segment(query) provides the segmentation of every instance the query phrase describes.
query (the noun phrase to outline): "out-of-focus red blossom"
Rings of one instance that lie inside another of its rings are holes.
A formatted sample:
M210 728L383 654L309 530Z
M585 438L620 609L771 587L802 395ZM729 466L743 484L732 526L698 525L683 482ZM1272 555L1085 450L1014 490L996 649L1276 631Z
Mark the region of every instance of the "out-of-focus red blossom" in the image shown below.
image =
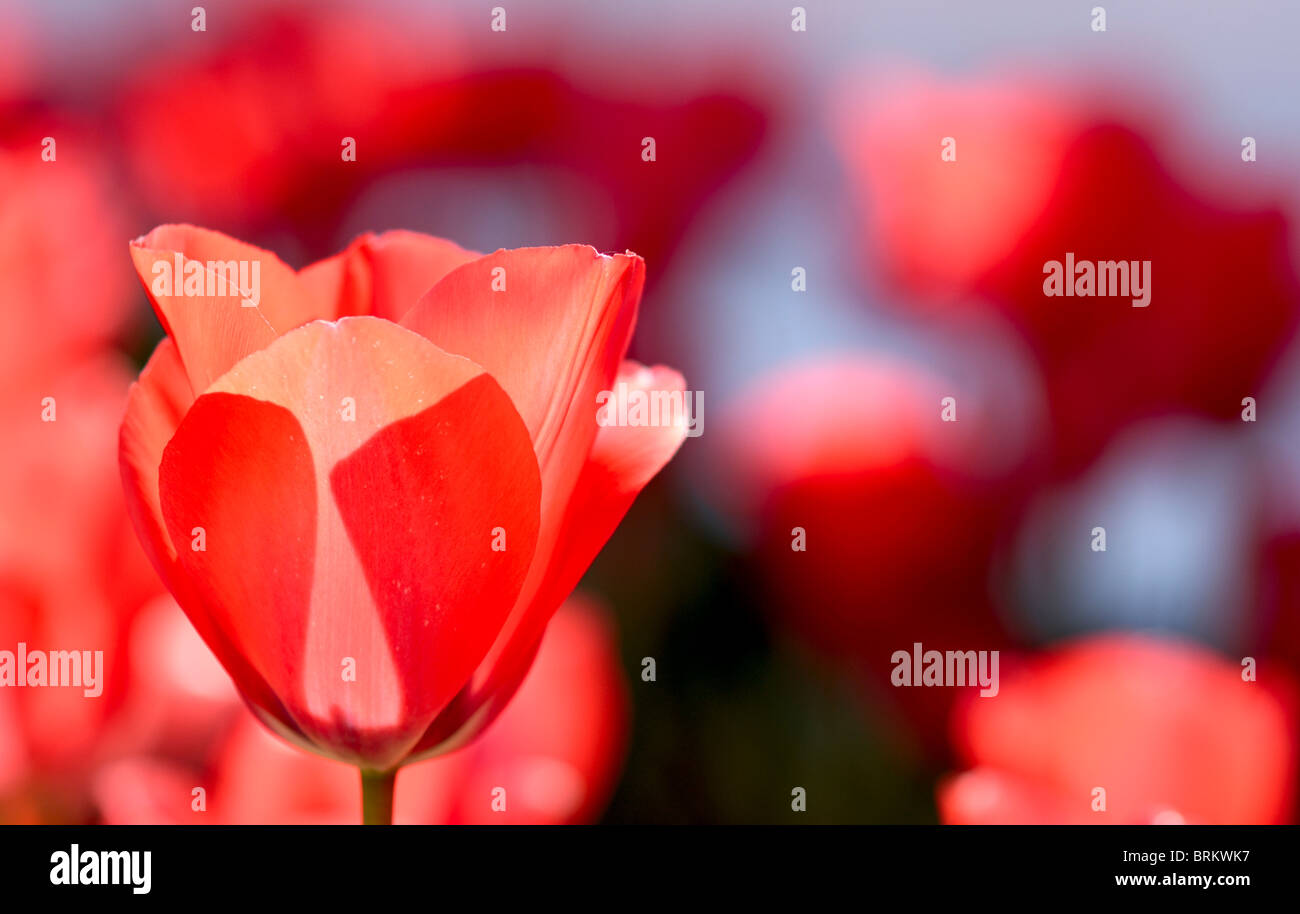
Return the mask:
M341 254L296 272L266 251L190 226L164 226L132 244L132 257L169 337L160 344L131 393L121 432L121 469L132 520L161 576L261 720L284 737L321 753L379 770L456 748L479 732L504 706L528 669L547 621L573 588L640 490L681 445L685 426L597 427L596 394L624 382L634 389L683 390L681 375L623 360L634 327L645 264L633 254L607 256L580 245L474 254L440 239L404 232L363 236ZM261 304L249 308L214 271L216 295L183 295L161 282L159 264L258 263ZM347 657L355 664L355 682L340 674Z
M611 794L625 752L628 700L609 621L593 606L575 596L552 619L533 665L510 705L476 742L454 753L405 768L398 777L394 818L398 824L575 824L596 820ZM96 782L96 794L103 819L110 824L347 824L359 821L355 799L357 773L352 767L290 749L245 714L232 729L215 760L215 770L208 779L169 762L146 758L127 759L106 768ZM204 811L193 810L193 788L209 783ZM505 789L505 810L493 811L494 788Z
M1077 92L1055 94L1034 84L968 80L946 81L907 72L852 83L836 113L836 126L865 236L872 245L871 271L882 273L932 308L968 307L965 298L990 268L1007 256L1047 209L1063 168L1068 145L1097 114ZM940 142L946 136L956 140L956 162L942 160Z
M688 95L682 99L646 92L646 98L597 94L566 85L562 95L561 118L547 139L543 155L554 164L597 183L610 202L610 210L616 219L615 238L655 261L667 257L707 196L756 152L766 129L766 115L760 103L737 90L720 86L677 90ZM642 161L639 150L644 136L656 138L656 158L652 165ZM625 155L626 147L638 149L637 155Z
M6 135L0 154L0 314L5 326L0 378L6 392L0 411L6 438L0 470L0 645L12 652L21 641L31 650L103 650L105 679L100 696L87 699L79 687L0 689L0 821L76 821L85 815L89 773L101 761L142 745L132 708L136 680L125 660L136 610L162 592L133 534L122 500L117 462L111 447L131 379L124 364L102 351L121 329L130 305L130 269L120 256L124 214L105 167L82 125L46 115L40 123ZM56 138L56 159L42 160L42 137Z
M597 245L629 247L656 261L665 256L706 195L756 151L765 128L765 112L741 89L724 85L676 86L661 72L640 91L587 90L580 80L522 62L475 68L464 66L462 38L441 28L437 35L407 34L361 14L282 11L252 18L233 40L196 59L192 51L148 61L132 79L118 107L129 157L143 193L158 214L256 226L273 213L281 231L286 221L311 250L331 244L339 215L369 181L401 167L493 167L518 163L561 169L592 190L590 212L564 213ZM643 136L655 136L658 156L652 165L641 160ZM357 139L357 160L343 163L340 142L345 135Z
M42 614L11 615L9 593L3 594L0 617L17 626L18 638L35 650L50 645L102 644L107 679L101 697L85 698L81 689L4 689L0 699L0 823L57 824L88 821L94 817L93 792L105 769L145 754L197 763L208 757L238 715L244 714L232 683L173 600L162 593L135 612L125 612L133 598L112 592L112 600L84 601L82 607L45 607ZM143 556L138 554L122 570L142 570L152 579ZM124 543L138 553L134 537L126 529ZM11 627L0 624L0 637L7 637Z
M367 15L336 8L314 15L284 10L253 15L226 42L210 44L207 53L193 49L145 58L124 88L117 108L125 143L142 194L158 212L201 213L212 220L247 219L280 212L299 186L320 186L319 171L328 166L339 181L348 181L350 171L389 163L410 148L400 131L435 128L413 116L438 119L439 113L424 105L412 110L411 87L458 71L457 43L445 31L399 29ZM360 150L355 163L342 162L342 139L351 136Z
M846 355L784 369L752 385L720 422L719 467L727 482L719 488L735 499L729 510L758 535L756 548L770 601L779 617L821 649L850 663L868 683L898 704L929 749L943 750L953 689L895 688L890 685L891 655L920 641L926 650L1005 648L1005 634L993 608L988 579L991 556L1018 498L1006 475L1017 456L1004 450L1010 439L991 433L992 420L982 422L973 403L958 422L941 422L940 403L951 390L921 367L890 359ZM806 531L806 551L794 551L795 527Z
M132 543L120 535L128 530L114 486L111 452L96 464L94 444L103 435L111 437L129 379L122 368L97 361L4 399L3 411L7 437L0 488L0 642L9 650L23 640L34 650L48 647L99 649L111 654L125 642L125 619L134 601L112 599L121 547ZM93 746L121 691L109 683L99 699L87 702L78 689L3 689L0 702L10 705L14 731L6 733L8 765L0 766L0 789L31 766L55 769L80 762L80 756ZM57 421L43 422L42 412L50 397ZM110 675L123 672L109 665Z
M1157 152L1163 133L1154 105L1035 82L941 82L923 77L897 77L857 86L838 114L841 143L862 212L864 235L874 247L871 269L895 283L911 304L937 315L986 303L1013 324L1035 353L1042 373L1051 425L1051 466L1059 473L1075 473L1096 456L1117 428L1131 420L1186 409L1222 419L1238 419L1243 396L1254 396L1295 325L1300 293L1290 253L1287 224L1277 203L1231 207L1224 200L1261 198L1247 171L1205 172L1203 184L1219 188L1213 199L1181 181ZM1045 263L1064 260L1068 251L1079 261L1150 260L1152 294L1148 308L1134 308L1129 297L1047 297L1043 290ZM956 161L943 161L939 142L947 136L956 141Z
M0 346L0 378L23 378L47 369L55 372L80 359L95 355L121 329L131 306L131 274L121 255L121 238L125 230L120 199L113 193L109 172L95 154L88 154L84 130L65 125L63 130L50 125L57 157L53 162L42 161L42 132L6 140L0 148L0 303L6 325Z
M0 471L0 645L11 651L22 641L32 650L100 650L104 652L102 694L89 700L78 687L0 689L0 796L31 778L38 778L64 800L74 803L92 766L129 740L124 702L131 679L125 658L129 628L136 610L160 589L133 536L122 502L113 452L102 445L113 440L129 381L125 368L107 357L47 371L9 387L0 414L7 436ZM62 820L78 815L75 809L47 811ZM0 798L0 820L6 815Z
M204 759L242 708L233 683L170 595L163 592L143 606L133 620L130 635L129 671L130 684L122 714L129 720L131 742L121 747L124 753L151 752L177 758Z
M1046 654L1019 671L1003 670L997 697L965 699L954 715L954 741L969 771L942 784L938 796L942 819L950 824L1129 823L1275 824L1290 821L1297 770L1296 693L1292 680L1278 671L1260 668L1258 681L1243 681L1240 666L1196 646L1133 635L1106 635L1076 642ZM1105 789L1105 810L1093 812L1094 788Z

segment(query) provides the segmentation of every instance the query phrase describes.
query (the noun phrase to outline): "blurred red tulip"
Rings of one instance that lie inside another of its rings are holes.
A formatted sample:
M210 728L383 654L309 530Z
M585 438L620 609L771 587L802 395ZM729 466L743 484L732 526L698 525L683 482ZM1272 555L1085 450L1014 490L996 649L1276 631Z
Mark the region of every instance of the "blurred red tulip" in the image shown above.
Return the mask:
M572 75L554 70L550 30L534 31L536 46L516 45L517 60L469 64L466 39L442 16L435 31L416 20L398 25L358 11L314 10L254 14L232 40L196 57L192 50L146 58L128 78L116 109L139 192L162 219L183 218L283 232L286 223L310 251L333 245L341 216L377 178L408 168L553 168L587 192L565 195L565 212L550 214L551 224L571 225L593 244L633 248L654 261L665 257L706 196L756 151L764 131L765 113L734 80L683 86L660 70L641 85L610 89L617 81L582 54ZM641 159L642 138L653 135L662 151L652 166ZM342 138L357 140L356 159L342 161Z
M120 240L125 231L121 202L111 189L110 176L97 155L88 154L82 131L69 125L49 125L55 160L43 161L42 131L5 141L0 152L0 284L0 309L6 328L0 339L0 379L31 377L32 372L61 369L72 362L95 355L121 329L130 309L130 270L121 257Z
M123 503L114 445L130 379L125 363L105 351L126 323L131 303L131 272L120 252L125 220L123 200L113 191L108 167L82 124L46 116L38 123L26 119L20 133L6 133L0 160L0 315L6 327L0 373L6 396L0 403L0 420L7 433L0 475L0 649L16 654L19 644L31 651L100 651L104 660L94 697L77 687L5 687L0 696L0 819L63 822L83 820L88 808L85 792L94 766L121 753L141 751L151 739L136 716L142 686L158 678L127 663L137 611L163 591L136 541Z
M320 187L348 179L346 170L392 161L406 149L392 131L417 127L428 130L454 110L407 109L411 86L458 72L459 55L444 21L439 29L397 27L371 15L336 8L312 15L286 10L254 13L237 33L237 40L208 45L196 55L192 48L145 57L122 89L117 112L140 193L156 212L201 213L214 220L251 220L280 213L301 185ZM342 161L343 137L359 141L357 163ZM333 176L329 182L310 177L328 168Z
M10 385L0 408L0 423L8 431L0 469L0 649L15 653L20 643L34 651L103 651L94 698L75 686L0 688L0 796L35 778L55 789L58 808L32 810L33 817L69 821L81 815L76 807L90 769L126 740L124 707L131 680L125 657L130 623L139 607L160 590L131 532L122 503L112 444L129 381L125 368L112 359L100 358L37 373ZM7 817L0 799L0 821Z
M562 116L543 154L557 165L598 183L616 220L615 239L657 261L669 256L680 235L691 223L704 200L757 151L765 134L767 115L760 102L746 95L742 89L724 85L663 87L657 74L647 98L585 91L578 87L566 87L561 110ZM657 157L651 165L641 158L642 141L648 135L656 140Z
M451 754L404 768L398 779L394 820L400 824L575 824L596 820L610 796L622 761L626 738L628 700L609 622L594 608L575 596L551 621L533 666L509 706L474 744ZM207 780L181 766L151 758L128 759L106 768L96 782L96 795L104 820L110 824L356 824L355 770L340 763L291 750L247 716L242 716L219 751L203 811L194 810L193 791Z
M852 83L834 116L865 238L869 237L876 256L869 263L902 289L933 307L965 307L964 298L983 275L1011 252L1047 208L1060 175L1070 137L1081 132L1092 111L1077 93L1054 95L1036 83L935 79L921 74L897 73ZM945 138L953 139L953 161L943 158Z
M1300 298L1285 218L1276 204L1248 202L1256 195L1245 173L1211 168L1199 176L1216 194L1186 186L1156 151L1162 133L1153 102L1133 116L1133 103L1025 82L960 84L901 78L883 81L877 92L856 91L842 112L842 141L867 228L880 256L871 261L914 302L928 302L936 314L986 301L1021 333L1037 357L1045 385L1053 448L1050 463L1059 473L1074 473L1096 457L1119 426L1169 411L1194 411L1221 419L1238 419L1245 396L1256 396L1270 367L1295 328ZM1044 294L1045 265L1071 255L1078 261L1150 261L1150 305L1136 308L1129 297L1050 297ZM955 142L955 160L942 156L945 137Z
M177 758L206 759L212 748L242 708L236 688L171 596L163 592L143 606L134 619L130 634L130 687L123 713L130 721L131 743L123 747L123 752L151 752Z
M568 595L640 490L684 439L684 426L597 427L596 394L623 380L632 385L681 390L683 379L621 360L632 335L644 263L634 255L602 256L582 245L500 251L483 257L445 241L404 232L359 238L346 252L295 273L272 255L213 232L183 226L162 227L132 245L136 266L168 334L133 388L121 432L122 478L137 531L166 583L254 711L272 730L308 748L377 771L451 749L480 732L510 698L529 666L548 618ZM227 265L261 277L236 288L218 275ZM194 290L181 289L180 273L196 270ZM175 264L178 285L161 281Z
M1006 640L990 594L990 562L1003 528L1016 509L1016 492L1006 477L1016 458L1011 436L991 433L972 402L959 422L941 422L941 400L949 392L938 377L900 361L845 356L782 370L754 385L727 414L721 432L726 489L737 501L731 513L746 516L758 536L757 550L773 607L782 619L823 650L854 665L871 686L903 708L916 731L934 750L943 748L952 689L898 689L890 686L891 655L921 641L927 649L998 650Z
M959 753L972 770L945 783L938 792L942 820L952 824L1139 823L1272 824L1290 821L1297 772L1296 693L1290 679L1263 669L1257 681L1243 681L1241 667L1199 647L1133 635L1107 635L1071 643L1038 659L1022 671L1004 674L997 697L966 699L954 716L954 736ZM1095 809L1098 788L1104 790L1104 809Z
M85 822L94 819L93 793L107 771L141 758L167 758L175 761L155 765L161 778L171 777L174 766L205 761L239 715L245 715L233 685L173 600L163 593L132 614L106 601L83 601L81 613L60 606L44 607L44 617L18 618L20 634L34 650L52 644L69 645L104 644L106 679L102 696L87 699L79 689L4 689L0 696L0 809L0 822L57 823ZM124 530L134 551L139 549L129 531Z

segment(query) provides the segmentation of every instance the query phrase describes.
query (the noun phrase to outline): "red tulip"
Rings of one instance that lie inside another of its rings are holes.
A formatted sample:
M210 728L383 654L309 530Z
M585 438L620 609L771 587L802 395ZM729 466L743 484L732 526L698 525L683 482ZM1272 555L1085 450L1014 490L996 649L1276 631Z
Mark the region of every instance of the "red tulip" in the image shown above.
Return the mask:
M680 446L685 427L598 427L596 395L618 382L681 389L680 375L624 362L643 278L643 262L633 254L608 256L578 245L475 254L435 238L399 232L361 238L341 254L296 272L268 253L203 229L166 225L131 245L137 268L167 333L132 391L121 433L121 467L133 521L160 574L261 720L281 735L312 750L379 772L456 747L476 734L500 711L526 673L546 625L640 490ZM246 261L260 268L260 290L217 284L217 295L180 296L157 278L177 262Z
M1289 680L1263 668L1256 681L1244 681L1240 666L1198 647L1127 635L1098 637L1076 642L1042 657L1018 674L1005 673L997 697L966 699L954 719L957 748L973 769L941 786L938 803L944 821L952 824L1095 823L1180 822L1212 824L1271 824L1289 821L1297 767L1296 694ZM1099 788L1104 790L1104 809L1096 808Z
M534 663L511 704L477 741L461 750L404 768L396 789L395 822L417 824L557 824L590 822L597 818L612 791L626 741L627 695L609 623L595 608L574 597L552 619ZM162 760L140 756L107 766L96 782L96 794L104 820L111 824L356 824L356 805L344 801L356 775L341 763L293 751L268 733L249 715L243 715L217 751L211 778ZM203 810L194 809L193 790L207 783Z

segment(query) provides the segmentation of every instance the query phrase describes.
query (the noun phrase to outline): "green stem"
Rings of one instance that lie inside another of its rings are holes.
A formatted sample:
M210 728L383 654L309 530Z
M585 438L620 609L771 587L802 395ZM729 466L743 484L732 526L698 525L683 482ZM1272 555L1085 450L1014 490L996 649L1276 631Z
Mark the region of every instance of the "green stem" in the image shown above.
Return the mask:
M393 799L397 769L386 772L361 769L363 825L391 825L392 819Z

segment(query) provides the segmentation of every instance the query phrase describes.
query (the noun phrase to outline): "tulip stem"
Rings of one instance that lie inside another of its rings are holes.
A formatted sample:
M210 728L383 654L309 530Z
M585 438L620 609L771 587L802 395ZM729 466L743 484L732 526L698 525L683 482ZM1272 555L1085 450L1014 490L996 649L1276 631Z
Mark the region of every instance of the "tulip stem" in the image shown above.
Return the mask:
M363 825L392 825L393 799L397 769L385 772L361 769Z

